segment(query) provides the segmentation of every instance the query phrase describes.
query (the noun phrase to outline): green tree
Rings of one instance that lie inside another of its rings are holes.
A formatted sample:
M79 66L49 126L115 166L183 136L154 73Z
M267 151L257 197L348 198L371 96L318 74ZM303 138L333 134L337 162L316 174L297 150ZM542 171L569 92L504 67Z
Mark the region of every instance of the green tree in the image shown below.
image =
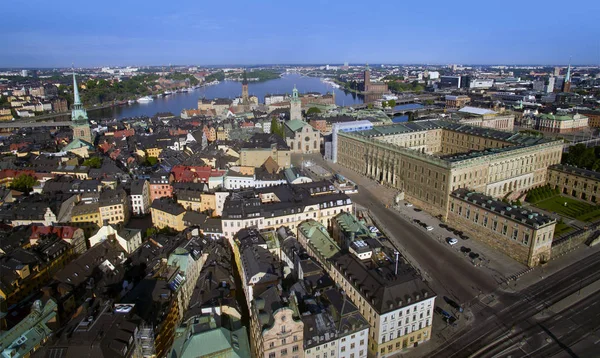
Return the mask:
M277 131L279 123L275 117L273 117L271 121L271 125L270 130L271 134L277 134Z
M312 107L307 110L306 115L308 116L316 114L320 114L321 112L322 111L318 108L316 107Z
M392 99L388 101L388 105L390 108L394 108L396 105L396 101L393 99Z
M146 159L146 164L149 166L153 166L157 164L158 162L158 158L152 156L148 156Z
M36 178L30 175L26 174L21 174L14 179L10 185L10 188L19 191L27 193L31 192L33 187L39 183Z
M386 108L388 105L387 101L383 101L381 102L382 108Z
M373 105L374 104L370 103L368 104L367 105L368 110L369 109L373 109Z
M92 168L100 168L102 164L102 158L100 157L91 157L93 158L86 159L83 163L83 165Z

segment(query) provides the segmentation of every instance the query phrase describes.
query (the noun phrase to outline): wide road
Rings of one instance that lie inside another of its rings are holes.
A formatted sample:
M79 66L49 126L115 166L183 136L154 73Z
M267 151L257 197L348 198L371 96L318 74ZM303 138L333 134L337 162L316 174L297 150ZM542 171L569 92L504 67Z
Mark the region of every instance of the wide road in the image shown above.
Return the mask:
M430 285L440 296L448 294L461 302L469 301L479 294L493 292L499 285L492 276L475 267L457 255L448 247L441 245L426 234L423 230L409 222L396 211L386 208L384 203L391 203L394 198L382 197L379 184L361 175L334 164L325 162L322 158L309 158L323 167L345 176L359 185L359 193L350 195L353 201L369 209L384 232L401 251L420 266L431 279Z
M600 328L600 292L596 292L567 309L554 315L550 318L542 321L532 322L530 328L513 335L499 343L481 357L564 357L591 357L595 355L586 353L595 351L596 357L600 351L599 338L597 332Z
M503 304L492 307L482 306L480 311L475 313L476 321L474 325L467 327L449 339L447 344L439 348L429 356L442 358L484 356L489 350L493 350L495 346L513 332L519 332L529 329L532 324L532 317L564 298L586 286L600 279L600 251L575 263L521 291L511 299L505 294Z

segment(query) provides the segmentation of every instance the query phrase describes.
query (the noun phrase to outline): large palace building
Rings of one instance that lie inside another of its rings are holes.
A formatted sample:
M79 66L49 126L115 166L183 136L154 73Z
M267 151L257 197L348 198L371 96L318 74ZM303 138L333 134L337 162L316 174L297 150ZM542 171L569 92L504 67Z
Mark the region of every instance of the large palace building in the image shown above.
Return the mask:
M433 214L447 218L450 193L459 188L467 188L497 198L514 198L527 189L546 184L548 166L560 163L563 146L562 141L518 133L513 133L449 122L428 120L376 127L366 130L348 133L338 132L338 163L399 190L406 198Z

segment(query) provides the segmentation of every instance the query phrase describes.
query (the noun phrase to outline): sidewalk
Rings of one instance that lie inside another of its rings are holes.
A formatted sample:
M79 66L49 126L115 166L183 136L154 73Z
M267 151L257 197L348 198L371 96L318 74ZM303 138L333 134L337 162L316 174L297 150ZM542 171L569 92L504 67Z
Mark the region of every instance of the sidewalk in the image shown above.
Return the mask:
M530 271L514 281L509 282L500 286L501 289L510 292L515 292L520 291L536 283L540 280L549 276L575 263L580 260L585 258L599 251L600 249L600 245L598 245L591 247L581 244L574 250L560 257L551 260L543 266L539 266L534 268Z

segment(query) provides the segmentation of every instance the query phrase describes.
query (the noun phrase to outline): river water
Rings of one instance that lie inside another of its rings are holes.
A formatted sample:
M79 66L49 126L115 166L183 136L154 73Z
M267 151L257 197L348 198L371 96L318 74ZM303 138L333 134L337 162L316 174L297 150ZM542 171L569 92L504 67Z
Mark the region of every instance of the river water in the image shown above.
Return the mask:
M241 96L241 83L236 81L224 81L219 84L200 88L187 93L176 93L165 97L155 98L153 102L139 103L98 110L89 111L88 116L92 119L114 118L118 119L143 116L152 116L159 112L170 112L178 116L183 109L196 109L198 99L204 97L208 99L219 98L233 98ZM264 95L269 94L276 94L291 93L295 84L300 93L311 92L318 92L323 94L334 91L336 96L336 104L342 106L363 103L363 97L354 93L335 88L325 83L321 82L320 78L302 76L295 74L286 74L280 78L258 83L249 82L249 94L257 96L260 102L264 104Z

